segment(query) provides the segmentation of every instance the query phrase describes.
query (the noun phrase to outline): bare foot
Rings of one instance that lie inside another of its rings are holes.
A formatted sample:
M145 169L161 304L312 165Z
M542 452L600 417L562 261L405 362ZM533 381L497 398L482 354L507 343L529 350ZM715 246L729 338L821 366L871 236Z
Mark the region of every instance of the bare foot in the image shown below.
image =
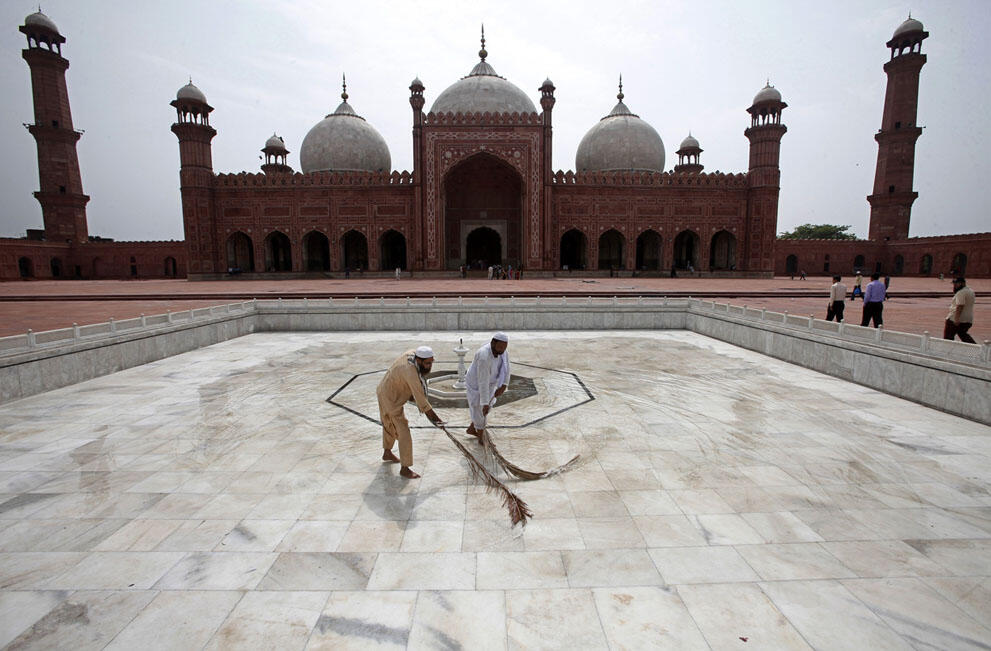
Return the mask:
M478 436L479 434L477 430L475 428L473 423L472 422L466 430L466 433L472 436Z
M475 434L478 444L483 445L484 445L483 434L484 436L484 430L477 430Z
M404 466L401 468L400 475L409 479L414 479L422 477L408 467Z
M382 460L394 463L401 461L391 450L385 450L382 457Z

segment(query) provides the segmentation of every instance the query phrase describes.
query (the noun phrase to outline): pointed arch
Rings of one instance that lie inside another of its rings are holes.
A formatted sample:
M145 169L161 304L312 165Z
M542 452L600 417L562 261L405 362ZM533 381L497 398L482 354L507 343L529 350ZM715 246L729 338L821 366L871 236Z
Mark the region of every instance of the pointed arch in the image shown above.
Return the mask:
M404 235L395 229L389 229L383 233L379 240L381 270L386 271L397 269L407 270L406 239Z
M227 265L228 271L237 273L244 272L251 272L255 271L254 255L254 247L251 238L245 233L240 231L236 231L229 236L226 241L227 261Z
M280 231L276 230L270 233L265 239L265 272L287 272L292 270L292 261L291 244L288 236Z
M572 228L564 233L561 237L560 244L560 265L562 269L566 267L570 270L584 270L587 265L587 255L588 247L586 234L577 228Z
M661 250L662 239L659 233L651 229L647 229L638 236L636 242L636 269L641 270L655 271L661 269L663 265Z
M621 233L615 229L609 229L600 235L598 243L598 256L597 267L600 270L613 269L619 270L624 268L624 257L625 239Z
M736 268L737 238L731 233L725 229L719 231L713 235L710 245L710 253L709 264L711 269L718 270L728 270Z
M302 242L302 246L304 258L304 269L309 272L330 271L330 251L329 240L325 234L317 230L313 230L304 235Z
M348 231L341 237L340 244L342 251L341 262L342 266L342 270L368 270L368 247L366 235L357 230L353 229Z
M698 269L699 259L699 245L700 239L698 234L694 231L690 229L685 229L676 236L674 242L674 263L677 268L682 269L686 269L690 266L694 269Z

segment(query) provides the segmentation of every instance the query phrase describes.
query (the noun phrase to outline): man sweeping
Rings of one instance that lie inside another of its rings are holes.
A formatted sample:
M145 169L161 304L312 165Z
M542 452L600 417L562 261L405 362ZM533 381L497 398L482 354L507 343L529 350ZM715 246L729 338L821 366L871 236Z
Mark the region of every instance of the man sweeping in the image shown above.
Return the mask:
M496 332L489 343L478 349L465 376L466 390L471 419L471 423L467 429L467 433L478 438L480 443L486 424L487 416L496 399L506 391L510 377L510 365L508 353L508 336L502 332Z
M429 346L421 346L413 350L406 351L394 361L379 384L376 391L383 430L383 461L401 463L400 475L411 480L421 476L410 469L413 462L412 443L409 425L404 413L404 405L412 398L420 411L424 413L432 423L439 426L444 424L434 411L426 397L426 377L431 370L435 354ZM398 438L400 457L398 459L392 451L392 448Z

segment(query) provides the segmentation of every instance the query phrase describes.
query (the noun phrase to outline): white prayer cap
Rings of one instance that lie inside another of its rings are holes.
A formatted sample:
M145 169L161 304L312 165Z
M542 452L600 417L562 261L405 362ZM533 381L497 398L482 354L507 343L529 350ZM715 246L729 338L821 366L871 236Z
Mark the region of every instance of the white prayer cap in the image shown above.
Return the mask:
M415 351L415 355L417 358L426 359L434 357L434 353L431 347L427 346L419 346Z
M508 343L508 337L505 333L500 331L495 333L492 337L493 340L495 340Z

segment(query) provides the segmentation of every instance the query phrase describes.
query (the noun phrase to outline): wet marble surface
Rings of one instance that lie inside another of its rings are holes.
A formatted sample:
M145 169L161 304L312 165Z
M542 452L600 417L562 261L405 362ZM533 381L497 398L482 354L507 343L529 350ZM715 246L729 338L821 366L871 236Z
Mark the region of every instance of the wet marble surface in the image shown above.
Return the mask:
M690 333L628 332L510 333L513 359L538 393L495 409L490 421L502 454L522 466L541 469L583 455L573 472L535 482L507 481L532 507L535 517L525 529L512 529L498 498L471 482L461 456L445 436L409 407L418 480L401 480L394 465L383 464L374 390L379 373L398 353L420 343L434 346L440 360L453 363L456 338L479 346L488 333L319 333L257 334L0 406L0 644L20 648L537 648L880 648L987 648L991 639L991 428ZM440 407L439 414L455 426L467 423L465 410Z

